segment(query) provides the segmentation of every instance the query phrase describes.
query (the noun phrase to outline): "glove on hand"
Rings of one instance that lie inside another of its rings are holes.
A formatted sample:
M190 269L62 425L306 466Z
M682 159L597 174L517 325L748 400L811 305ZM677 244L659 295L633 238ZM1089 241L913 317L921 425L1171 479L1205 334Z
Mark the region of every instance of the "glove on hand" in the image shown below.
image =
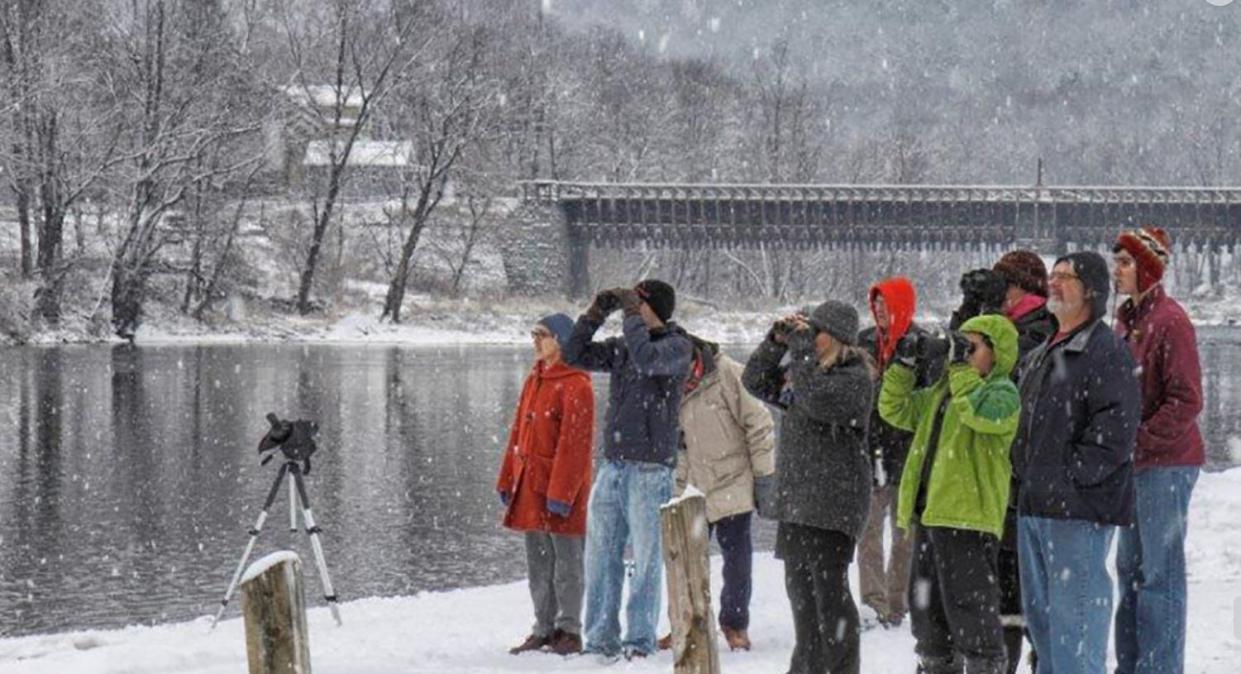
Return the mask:
M777 481L777 477L773 474L754 478L754 499L757 513L761 518L772 520L777 519L778 515L775 511L775 505Z
M613 312L620 308L620 300L615 294L613 289L608 289L599 292L595 297L593 302L589 308L585 312L589 318L597 322L602 322Z

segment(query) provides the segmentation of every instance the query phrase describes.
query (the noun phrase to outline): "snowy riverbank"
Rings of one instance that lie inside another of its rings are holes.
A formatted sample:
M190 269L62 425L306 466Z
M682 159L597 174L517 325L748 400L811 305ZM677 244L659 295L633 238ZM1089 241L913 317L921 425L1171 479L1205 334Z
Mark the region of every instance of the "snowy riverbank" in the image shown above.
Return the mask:
M561 658L546 654L507 655L506 649L525 635L529 622L529 602L523 582L406 597L360 599L342 604L343 627L335 627L325 607L310 610L311 652L316 673L381 674L415 672L493 673L514 672L585 672L605 669L588 657ZM243 624L235 616L208 633L209 616L193 622L116 630L42 635L0 640L0 673L38 674L171 673L210 674L245 671ZM1241 469L1202 475L1192 503L1188 558L1190 573L1190 617L1186 671L1198 674L1234 673L1241 650L1241 530ZM792 628L782 582L782 566L767 553L756 554L752 626L753 652L721 654L724 671L741 674L767 674L783 671L792 647ZM913 641L907 626L894 630L873 629L863 635L863 672L908 672L914 669ZM670 671L671 655L662 653L645 661L618 663L606 669L637 673ZM714 556L712 585L719 587L719 558Z
M574 303L550 298L489 300L445 299L415 296L399 325L379 318L377 309L362 307L307 317L237 305L229 313L232 318L220 318L209 323L193 320L173 310L153 307L137 334L137 343L147 345L175 343L262 343L294 341L312 343L429 345L438 344L527 344L531 323L547 313L564 312L575 317L585 308L585 302ZM682 301L675 319L696 335L722 343L755 343L761 340L775 317L795 310L799 305L774 306L764 311L727 310L691 301ZM1241 325L1241 297L1213 299L1189 299L1184 303L1196 325L1207 331ZM67 317L60 329L29 335L28 343L46 345L70 343L119 342L119 338L93 330L81 318ZM916 319L926 325L940 323L951 309L938 313L934 306ZM0 336L0 344L13 341ZM862 324L870 322L864 314Z

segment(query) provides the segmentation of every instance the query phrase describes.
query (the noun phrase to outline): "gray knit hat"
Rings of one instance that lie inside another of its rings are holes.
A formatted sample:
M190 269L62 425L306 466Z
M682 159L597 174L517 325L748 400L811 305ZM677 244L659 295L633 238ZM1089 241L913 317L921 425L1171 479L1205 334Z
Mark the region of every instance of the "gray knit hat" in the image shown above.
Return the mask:
M829 300L814 308L809 317L808 323L816 329L827 333L840 342L849 346L855 346L859 327L859 318L856 309L851 305L835 300Z

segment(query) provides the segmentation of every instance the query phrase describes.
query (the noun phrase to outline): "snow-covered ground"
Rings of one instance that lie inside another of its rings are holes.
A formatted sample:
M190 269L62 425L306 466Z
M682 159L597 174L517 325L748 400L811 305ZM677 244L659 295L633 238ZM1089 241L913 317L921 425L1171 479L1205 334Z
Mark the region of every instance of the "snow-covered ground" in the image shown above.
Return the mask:
M542 652L511 657L505 650L525 636L530 618L529 600L524 583L518 583L412 596L355 600L341 606L344 625L336 628L326 608L313 608L309 616L311 657L316 673L384 674L402 672L500 673L505 672L587 672L604 668L588 656L562 658ZM0 640L0 673L173 673L209 674L246 671L243 625L236 616L210 632L208 615L194 622L147 627L34 636ZM1241 469L1202 475L1192 503L1189 546L1190 612L1186 671L1195 674L1235 673L1241 656L1241 528L1236 521L1241 510ZM753 652L720 654L724 672L767 674L784 671L792 646L792 627L782 581L782 566L767 553L756 554L752 626ZM914 668L913 641L907 626L896 630L871 629L862 636L863 672L911 672ZM608 669L637 673L668 672L672 667L670 654L661 653L644 661L618 662ZM719 588L719 557L712 558L712 584Z
M463 300L435 300L424 297L420 306L408 312L401 324L379 319L378 312L351 312L331 319L317 318L304 319L290 316L211 326L173 316L162 316L162 322L149 321L140 328L136 337L139 344L292 341L356 344L360 343L417 345L438 344L529 344L529 330L539 318L550 313L563 312L575 318L586 308L587 302L573 304L563 300L533 299L495 302ZM776 307L767 312L719 311L703 306L689 305L678 309L677 321L697 335L723 343L755 343L761 340L773 321L783 313L795 310L796 306ZM36 337L42 344L76 340L71 335L45 333ZM620 316L618 312L604 329L607 334L620 334Z
M577 304L543 299L506 301L497 303L427 299L425 306L409 313L399 325L380 319L376 312L350 312L335 318L304 319L290 316L211 326L169 315L162 324L145 323L136 334L139 344L292 341L349 344L369 343L374 344L435 345L442 344L528 344L531 325L546 313L563 312L575 318L587 307L585 302ZM795 305L779 306L766 311L723 311L692 305L678 309L675 320L689 331L708 340L730 344L750 344L760 342L775 319L799 308ZM1192 318L1201 330L1228 330L1241 323L1241 298L1233 306L1225 308L1214 304L1190 309ZM38 334L33 341L43 344L86 341L90 338L63 332ZM942 315L917 315L916 320L925 326L942 323ZM616 324L603 328L604 334L619 334L619 313L611 319ZM862 325L869 325L869 317L861 316Z

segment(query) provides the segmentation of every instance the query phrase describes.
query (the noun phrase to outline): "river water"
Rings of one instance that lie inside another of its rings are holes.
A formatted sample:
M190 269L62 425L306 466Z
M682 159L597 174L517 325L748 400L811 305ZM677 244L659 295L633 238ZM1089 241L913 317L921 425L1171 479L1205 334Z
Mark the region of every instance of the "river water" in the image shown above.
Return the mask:
M525 577L521 539L497 526L500 510L493 488L502 443L530 358L528 347L430 347L283 344L125 347L95 346L0 348L0 634L8 635L184 620L215 612L279 465L258 466L257 443L266 430L265 412L312 419L320 424L319 449L307 482L333 580L342 600L511 581ZM1241 328L1201 331L1207 405L1202 422L1210 444L1211 469L1232 465L1229 442L1241 446L1241 388L1234 373L1241 369ZM306 536L288 532L287 497L278 499L252 559L275 549L293 548L307 561L308 600L323 603ZM773 528L765 522L756 529L757 547L770 549ZM601 411L607 377L595 378ZM748 347L727 349L744 360Z

